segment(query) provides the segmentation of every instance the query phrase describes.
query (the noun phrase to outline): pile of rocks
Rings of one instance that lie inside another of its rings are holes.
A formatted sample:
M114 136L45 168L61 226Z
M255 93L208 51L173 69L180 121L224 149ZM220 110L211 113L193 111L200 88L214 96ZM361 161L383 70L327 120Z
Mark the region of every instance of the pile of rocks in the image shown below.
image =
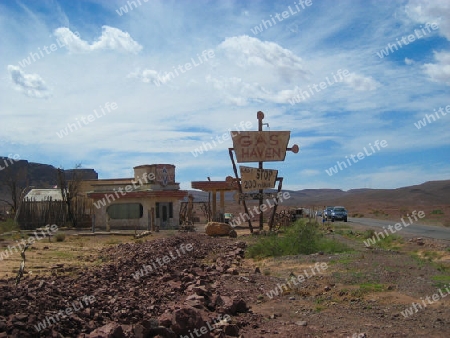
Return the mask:
M68 336L73 337L176 337L182 335L189 337L202 334L206 337L238 336L240 327L236 318L239 314L251 311L242 297L223 290L218 280L225 275L237 275L240 262L244 254L245 243L239 242L232 243L224 238L211 238L201 234L180 234L175 237L133 244L129 243L111 247L100 252L100 257L107 262L100 267L76 271L77 276L25 277L16 289L13 279L0 281L0 337ZM67 308L88 296L96 300L67 312ZM215 254L214 260L208 265L205 260L209 254ZM57 320L48 320L58 312L62 313ZM38 324L46 323L38 332Z

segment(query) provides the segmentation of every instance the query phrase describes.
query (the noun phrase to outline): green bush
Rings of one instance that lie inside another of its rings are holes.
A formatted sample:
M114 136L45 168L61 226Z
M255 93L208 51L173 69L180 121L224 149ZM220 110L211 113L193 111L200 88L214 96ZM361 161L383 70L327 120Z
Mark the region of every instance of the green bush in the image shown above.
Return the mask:
M309 223L304 219L296 222L294 226L290 227L283 236L270 236L260 237L257 242L250 246L247 251L248 257L253 258L275 257L287 255L310 254L322 251L326 253L340 252L349 251L349 248L344 244L331 239L326 238L318 231L318 223Z
M318 251L321 251L327 254L336 253L347 252L352 250L350 247L343 243L335 240L322 237L317 244Z
M295 255L300 253L305 254L309 254L317 252L318 233L317 224L311 223L302 222L298 222L294 227L289 228L286 234L287 239L283 241L285 246L284 255Z

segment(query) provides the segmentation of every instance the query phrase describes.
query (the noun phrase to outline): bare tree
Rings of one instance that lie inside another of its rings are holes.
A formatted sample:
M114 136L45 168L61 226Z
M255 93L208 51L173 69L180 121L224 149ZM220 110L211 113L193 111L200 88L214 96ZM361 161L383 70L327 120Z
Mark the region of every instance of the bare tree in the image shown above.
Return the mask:
M77 198L79 194L82 180L82 174L77 170L81 168L81 162L75 166L75 168L71 171L71 175L70 179L67 179L65 170L61 168L57 169L57 178L63 200L67 206L67 211L68 221L76 228L78 221L77 217L77 213L75 212L76 206L75 206Z
M0 199L2 201L6 203L11 207L11 211L15 214L19 208L21 201L23 197L23 193L26 189L28 185L27 174L27 166L23 166L17 163L7 167L2 170L2 177L0 181L0 185L6 188L8 193L9 199Z

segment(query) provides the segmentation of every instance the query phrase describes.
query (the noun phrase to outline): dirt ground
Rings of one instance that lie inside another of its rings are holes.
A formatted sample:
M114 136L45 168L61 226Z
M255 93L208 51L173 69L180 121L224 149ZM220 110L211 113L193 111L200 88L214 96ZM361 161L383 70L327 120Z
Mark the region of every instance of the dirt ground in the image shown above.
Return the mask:
M224 313L231 313L231 323L235 329L210 330L202 337L223 337L227 336L258 337L447 337L450 330L450 255L450 242L399 236L383 248L366 248L362 241L362 229L338 222L324 230L327 235L345 243L354 249L350 252L330 255L320 253L259 260L245 258L245 247L258 239L246 230L238 230L238 239L222 238L211 238L201 233L160 232L135 241L131 235L115 236L67 236L64 242L37 241L27 253L26 274L18 286L14 287L14 279L21 259L18 253L0 262L0 337L104 337L101 335L87 335L97 328L112 322L125 326L136 326L153 318L170 328L170 323L162 319L188 305L198 309L204 319L203 323ZM69 300L82 295L95 295L96 301L75 317L67 318L38 333L34 327L38 321L66 306ZM131 276L153 257L162 256L166 251L178 248L183 243L193 243L194 250L138 281ZM210 301L221 297L242 300L242 310L234 310ZM191 278L207 289L193 298ZM123 337L150 337L155 335L141 334L124 332ZM411 307L413 302L417 304L406 318L402 313ZM15 243L5 239L0 242L2 248ZM197 337L192 326L187 337Z

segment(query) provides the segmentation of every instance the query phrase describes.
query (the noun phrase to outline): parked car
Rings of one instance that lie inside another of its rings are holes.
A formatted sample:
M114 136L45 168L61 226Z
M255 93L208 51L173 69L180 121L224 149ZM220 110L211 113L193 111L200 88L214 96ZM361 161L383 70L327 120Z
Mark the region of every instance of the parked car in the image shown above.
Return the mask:
M334 207L332 206L327 206L323 213L323 217L328 220L329 218L331 221L332 217L332 212Z
M345 222L347 222L347 217L348 213L344 206L336 206L332 209L331 216L331 221L333 222L336 220L342 220Z

